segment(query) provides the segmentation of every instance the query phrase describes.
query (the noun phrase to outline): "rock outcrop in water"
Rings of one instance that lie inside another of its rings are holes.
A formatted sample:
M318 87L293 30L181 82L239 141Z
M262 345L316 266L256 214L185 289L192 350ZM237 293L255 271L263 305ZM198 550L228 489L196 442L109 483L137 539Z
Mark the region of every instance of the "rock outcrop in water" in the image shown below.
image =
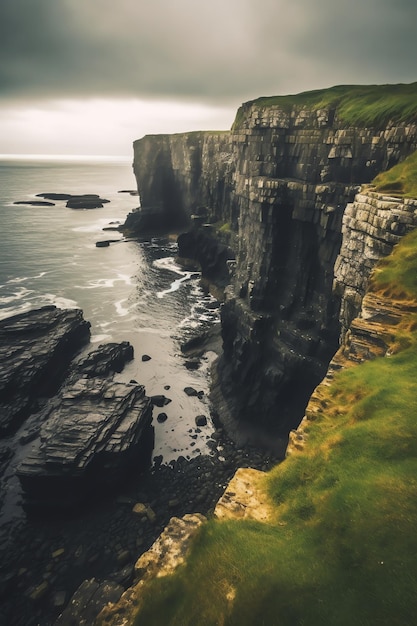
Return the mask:
M32 442L30 451L19 465L17 474L24 489L26 507L66 508L78 504L89 495L105 492L116 484L132 469L143 469L149 465L153 447L152 406L143 386L133 382L129 384L113 381L113 374L122 370L126 362L133 358L133 347L127 342L99 346L88 354L74 357L89 342L90 324L84 320L81 310L62 310L49 306L0 321L0 372L2 411L2 434L16 429L21 422L31 414L30 424L19 432L20 443ZM8 457L1 460L6 462L15 451L7 446Z
M214 376L213 399L224 421L232 428L235 417L239 419L236 430L245 422L266 426L283 435L296 426L302 417L310 394L325 374L328 364L338 345L341 327L339 315L342 310L342 323L354 317L360 304L351 294L362 294L372 266L416 220L412 208L386 220L379 214L386 209L376 208L376 212L359 209L355 226L352 215L364 198L355 196L362 184L368 183L380 172L400 161L417 148L417 127L415 123L393 121L368 127L346 123L339 114L338 105L316 107L295 103L283 105L261 101L246 103L239 111L232 132L219 136L211 133L194 135L149 136L135 142L135 171L142 202L140 212L170 216L169 226L179 213L191 216L197 207L204 209L210 222L225 224L236 236L236 268L222 308L223 353ZM343 228L352 230L341 252L342 220L345 212L352 217ZM353 258L358 287L352 284L345 265ZM336 289L334 283L334 269L338 254Z
M42 308L1 320L0 323L0 435L14 431L29 414L38 408L38 401L46 396L50 396L57 390L68 370L71 362L76 353L90 341L90 324L82 318L82 310L62 310L52 306Z

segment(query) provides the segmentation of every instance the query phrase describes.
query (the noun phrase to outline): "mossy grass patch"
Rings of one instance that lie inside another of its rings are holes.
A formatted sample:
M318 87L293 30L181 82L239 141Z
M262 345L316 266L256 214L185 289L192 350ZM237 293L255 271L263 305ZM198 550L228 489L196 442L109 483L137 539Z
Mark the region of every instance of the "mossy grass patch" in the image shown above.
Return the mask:
M417 150L399 164L388 170L379 174L372 182L376 191L384 194L401 197L417 198Z
M288 112L295 107L317 110L327 108L335 110L340 120L351 126L364 127L375 127L382 128L389 122L417 121L417 83L409 84L363 85L340 85L325 89L304 92L294 95L263 97L243 104L237 113L232 130L237 130L243 122L246 112L252 105L261 109L276 106Z

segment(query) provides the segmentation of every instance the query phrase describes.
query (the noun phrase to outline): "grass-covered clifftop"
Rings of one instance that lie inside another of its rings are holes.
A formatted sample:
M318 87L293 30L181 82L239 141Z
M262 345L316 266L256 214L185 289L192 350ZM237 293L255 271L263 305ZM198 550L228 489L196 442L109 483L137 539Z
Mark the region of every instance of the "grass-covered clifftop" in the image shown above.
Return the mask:
M417 152L414 153L397 165L389 170L381 173L374 179L372 183L375 187L375 191L391 195L402 197L417 197Z
M303 452L294 454L265 477L276 515L269 524L241 521L223 522L212 520L202 528L187 564L179 568L175 576L155 580L144 592L142 609L137 622L149 626L262 626L350 626L355 623L364 626L410 626L415 623L417 611L417 406L417 234L416 230L402 240L392 255L381 262L373 275L371 289L383 298L392 298L407 309L399 324L388 327L386 340L393 346L392 354L342 371L321 393L321 410L308 429L308 440Z
M409 84L381 85L341 85L330 88L305 92L299 94L282 96L262 97L243 104L238 111L233 127L234 131L240 127L246 112L250 107L254 106L260 109L276 106L287 112L291 111L295 106L309 109L314 111L325 108L337 110L338 118L350 126L365 127L383 127L389 122L411 122L417 120L417 82Z

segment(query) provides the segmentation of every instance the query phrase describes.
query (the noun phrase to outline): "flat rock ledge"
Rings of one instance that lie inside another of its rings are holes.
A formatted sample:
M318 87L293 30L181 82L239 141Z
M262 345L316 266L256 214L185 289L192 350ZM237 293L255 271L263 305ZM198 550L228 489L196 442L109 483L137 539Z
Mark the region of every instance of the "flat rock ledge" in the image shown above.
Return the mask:
M214 511L214 517L219 520L242 519L249 519L266 523L272 519L273 511L263 483L266 474L262 471L250 468L239 468L229 483L223 495L219 500Z
M152 405L142 385L121 383L99 377L95 378L82 378L62 389L59 394L45 406L40 415L42 425L39 438L32 446L31 452L17 468L17 474L25 495L26 508L70 508L82 502L89 494L106 491L114 486L127 471L134 469L143 469L148 465L153 445L153 433L149 432L152 418Z

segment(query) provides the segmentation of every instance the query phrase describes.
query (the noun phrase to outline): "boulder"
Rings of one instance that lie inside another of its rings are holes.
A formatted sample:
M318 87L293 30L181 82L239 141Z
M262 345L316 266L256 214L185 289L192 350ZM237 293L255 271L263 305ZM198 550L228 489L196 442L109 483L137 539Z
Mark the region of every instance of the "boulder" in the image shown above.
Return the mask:
M152 405L142 385L117 382L99 377L88 378L84 377L64 387L41 411L39 415L42 425L39 439L33 444L30 452L17 468L17 475L23 488L26 509L52 508L65 509L76 507L92 494L106 493L120 482L130 471L143 469L149 464L153 446Z
M52 306L42 308L17 315L0 321L0 436L14 431L27 416L38 408L38 398L52 395L58 388L67 372L72 359L81 348L88 343L90 336L90 324L83 319L82 311L78 309L62 310Z
M153 405L160 407L161 407L165 406L171 402L171 399L170 399L163 395L155 395L150 398Z

